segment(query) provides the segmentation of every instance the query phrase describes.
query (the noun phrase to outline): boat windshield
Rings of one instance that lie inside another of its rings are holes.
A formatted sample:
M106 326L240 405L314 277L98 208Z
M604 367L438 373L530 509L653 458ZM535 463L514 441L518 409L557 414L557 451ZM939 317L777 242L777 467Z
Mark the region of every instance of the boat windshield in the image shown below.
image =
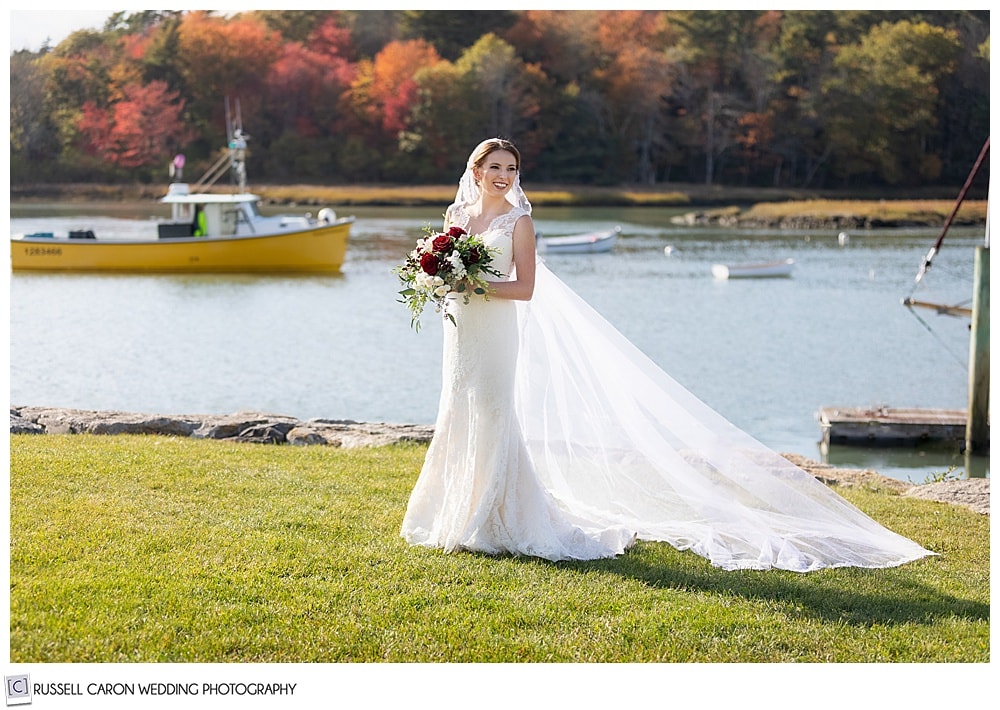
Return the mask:
M258 201L251 202L245 202L245 209L249 216L253 218L258 218L262 216L259 208L261 203Z

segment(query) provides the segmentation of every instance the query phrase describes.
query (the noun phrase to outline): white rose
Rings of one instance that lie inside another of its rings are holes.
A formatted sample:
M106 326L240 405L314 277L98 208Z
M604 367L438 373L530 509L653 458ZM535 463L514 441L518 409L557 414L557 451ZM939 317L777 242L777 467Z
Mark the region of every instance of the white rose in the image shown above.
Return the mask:
M466 270L459 254L457 252L450 254L447 258L452 267L452 271L458 279L464 278L467 274Z
M439 297L443 297L447 295L451 290L450 286L446 285L439 285L434 291L435 295Z

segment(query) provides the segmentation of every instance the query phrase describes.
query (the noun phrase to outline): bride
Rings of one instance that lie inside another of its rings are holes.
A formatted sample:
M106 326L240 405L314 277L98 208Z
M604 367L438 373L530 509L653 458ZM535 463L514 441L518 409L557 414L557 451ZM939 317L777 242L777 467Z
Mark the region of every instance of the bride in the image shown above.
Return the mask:
M491 264L505 276L491 280L488 297L449 301L456 325L444 325L443 382L434 434L404 517L401 534L411 544L442 549L531 556L552 560L588 560L622 555L636 540L662 541L699 554L721 569L781 569L805 571L838 566L892 567L933 553L879 525L816 479L726 421L656 366L537 259L531 206L520 186L520 153L511 142L498 138L484 141L472 152L443 226L460 226L498 252Z

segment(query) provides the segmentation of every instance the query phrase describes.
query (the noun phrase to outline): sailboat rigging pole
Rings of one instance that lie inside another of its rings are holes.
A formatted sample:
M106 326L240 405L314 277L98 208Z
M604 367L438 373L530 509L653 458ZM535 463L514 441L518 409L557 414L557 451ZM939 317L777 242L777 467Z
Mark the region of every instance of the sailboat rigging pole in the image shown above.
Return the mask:
M990 140L988 136L959 194L954 207L944 225L941 233L932 247L924 258L916 276L914 284L909 297L904 300L904 304L912 300L912 296L923 277L929 269L934 256L938 253L945 237L961 205L989 150Z

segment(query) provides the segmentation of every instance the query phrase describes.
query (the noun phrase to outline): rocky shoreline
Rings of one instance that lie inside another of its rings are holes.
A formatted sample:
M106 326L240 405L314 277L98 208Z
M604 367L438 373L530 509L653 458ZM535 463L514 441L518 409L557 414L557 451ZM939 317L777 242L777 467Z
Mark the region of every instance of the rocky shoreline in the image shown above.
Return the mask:
M98 411L63 408L17 406L10 408L10 433L15 434L142 434L202 438L264 444L323 445L346 448L384 445L403 442L428 442L432 436L433 427L424 425L373 423L316 418L303 421L289 416L255 412L240 412L223 415L166 415L111 411Z
M263 444L320 445L348 448L379 446L404 442L429 442L434 428L428 425L361 422L318 418L303 421L293 417L252 411L221 415L168 415L46 407L11 406L10 411L10 434L92 434L99 435L136 434L190 437ZM782 455L826 484L874 487L904 495L967 507L980 514L989 515L989 479L959 479L916 485L881 475L871 470L841 469L794 454Z

